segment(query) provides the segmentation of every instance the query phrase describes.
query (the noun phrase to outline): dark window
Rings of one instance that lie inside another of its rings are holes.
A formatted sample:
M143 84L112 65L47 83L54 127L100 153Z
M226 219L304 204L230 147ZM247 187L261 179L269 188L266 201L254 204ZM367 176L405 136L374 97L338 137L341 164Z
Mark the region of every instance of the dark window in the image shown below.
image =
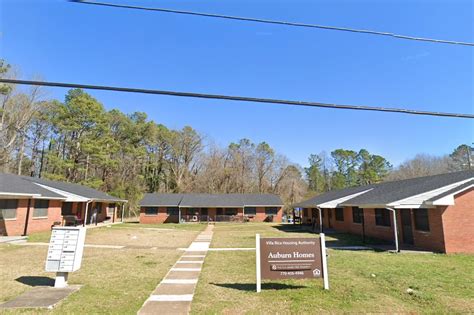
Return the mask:
M61 213L63 216L66 215L73 215L73 203L69 202L63 202L62 206Z
M362 223L363 219L363 209L356 207L352 207L353 222L356 223Z
M226 215L237 215L238 212L236 208L227 208L225 211Z
M247 207L243 210L245 211L245 215L256 215L256 207Z
M413 209L414 217L415 229L421 231L430 231L429 224L428 214L428 210L426 209L415 209L414 211Z
M223 215L223 209L221 208L217 208L216 210L216 214L219 215Z
M200 211L201 215L206 215L207 217L208 213L208 208L201 208L201 213Z
M99 202L95 204L95 209L97 210L97 214L101 214L102 212L102 207L103 209L102 204L103 203Z
M158 213L158 208L156 207L146 207L145 210L145 215L157 215Z
M303 217L308 217L309 210L307 208L303 208Z
M390 227L391 225L390 215L390 211L386 209L375 209L376 226L377 225Z
M167 207L167 214L171 216L178 216L179 214L179 208L177 207Z
M3 199L5 200L0 200L0 218L7 219L16 219L17 208L18 204L18 200L14 199Z
M344 221L344 208L336 208L335 211L335 216L337 221Z
M33 218L46 217L48 216L49 200L37 199L34 201L34 205Z
M265 210L265 215L277 215L278 213L278 208L276 207L266 207Z

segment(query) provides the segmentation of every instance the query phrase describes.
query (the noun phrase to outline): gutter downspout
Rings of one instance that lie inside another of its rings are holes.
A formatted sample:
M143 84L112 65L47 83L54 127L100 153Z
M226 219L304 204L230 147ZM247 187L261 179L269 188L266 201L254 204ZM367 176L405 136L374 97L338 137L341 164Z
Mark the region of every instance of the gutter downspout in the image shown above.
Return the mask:
M83 223L83 227L87 226L86 225L88 213L89 204L93 201L92 200L88 200L86 203L85 214Z
M323 230L322 213L322 209L320 207L316 207L317 210L318 208L319 214L319 232L321 233L325 232Z
M386 208L387 210L392 211L393 215L394 229L394 236L395 240L396 252L400 252L399 248L398 237L398 228L396 216L396 212L395 209L387 207Z

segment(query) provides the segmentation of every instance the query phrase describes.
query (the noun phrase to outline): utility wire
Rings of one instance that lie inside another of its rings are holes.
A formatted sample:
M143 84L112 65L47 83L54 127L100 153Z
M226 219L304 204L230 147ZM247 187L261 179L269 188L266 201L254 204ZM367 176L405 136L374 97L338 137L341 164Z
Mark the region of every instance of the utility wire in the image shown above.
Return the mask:
M474 43L439 39L427 38L404 35L397 34L389 32L384 32L360 29L311 24L292 22L273 20L237 16L233 16L199 12L178 10L137 6L108 3L83 0L68 0L71 2L93 5L119 8L132 9L170 13L215 18L234 20L252 22L271 24L300 27L313 28L328 30L349 32L383 36L399 39L436 43L457 45L470 46L474 47Z
M27 80L21 80L0 78L0 83L4 83L28 85L86 89L125 92L138 93L194 98L211 99L262 103L287 105L338 109L372 111L418 115L435 116L446 117L474 119L474 114L438 112L416 110L412 109L377 107L357 105L346 105L315 102L288 100L250 97L242 96L236 96L198 93L163 90L147 89L122 87L104 86L81 84L54 82L47 82Z

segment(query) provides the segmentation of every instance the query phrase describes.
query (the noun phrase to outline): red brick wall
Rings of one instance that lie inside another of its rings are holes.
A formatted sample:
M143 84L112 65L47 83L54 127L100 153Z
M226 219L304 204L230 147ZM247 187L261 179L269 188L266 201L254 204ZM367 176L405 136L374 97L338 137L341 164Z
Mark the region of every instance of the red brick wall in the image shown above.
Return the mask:
M444 230L444 237L446 252L449 253L474 253L474 189L471 189L455 196L455 205L446 207L445 209L440 209L442 212L442 222Z
M27 234L31 233L50 230L52 225L56 222L61 222L62 218L61 213L61 201L54 200L50 200L49 203L48 216L44 218L33 218L34 204L34 200L31 200L30 213L29 217ZM0 221L0 235L17 236L24 234L28 203L28 199L20 199L18 202L17 214L16 219L10 219Z
M392 212L390 210L390 223L391 223L390 227L376 225L375 209L367 208L364 211L364 220L365 235L369 237L390 241L394 241L394 232L393 227L394 225ZM400 223L400 218L397 216L397 222ZM400 224L398 228L400 229Z
M417 209L411 209L412 226L414 242L414 246L420 248L427 249L433 251L441 252L445 252L444 236L443 230L442 217L443 209L440 208L428 209L428 213L429 231L420 231L416 229L415 222L415 213ZM401 242L403 242L403 234L401 224L401 217L396 219L398 219L400 223L399 231Z
M256 215L253 220L253 221L258 222L265 222L269 216L270 215L265 214L265 207L257 207L256 210ZM273 221L271 222L278 222L278 223L282 221L282 209L281 207L277 207L278 209L277 215L274 215L273 217Z
M146 215L145 212L145 207L140 208L140 217L139 222L142 223L147 224L168 223L172 222L177 224L178 220L178 216L174 216L170 217L167 213L167 208L165 207L159 207L158 210L158 214L156 215Z

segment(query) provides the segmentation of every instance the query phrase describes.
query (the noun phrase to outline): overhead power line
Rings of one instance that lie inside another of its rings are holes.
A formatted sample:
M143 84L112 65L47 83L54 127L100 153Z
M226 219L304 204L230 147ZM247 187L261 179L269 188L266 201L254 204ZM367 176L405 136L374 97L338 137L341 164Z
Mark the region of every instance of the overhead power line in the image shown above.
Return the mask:
M118 4L92 1L82 0L68 0L71 2L93 5L118 8L142 10L187 15L225 19L252 22L281 25L299 27L314 28L328 30L348 32L382 36L399 39L428 42L446 44L469 46L474 47L474 43L439 39L428 38L404 35L387 32L359 29L322 25L292 22L273 20L255 18L236 16L197 12L162 8L157 8Z
M301 101L250 97L199 93L163 90L135 88L91 85L83 84L66 83L58 82L47 82L27 80L21 80L0 78L0 83L56 87L75 88L110 91L137 93L161 95L194 98L211 99L233 101L250 102L299 106L326 108L337 109L370 111L420 115L474 119L474 114L452 113L442 112L424 111L411 109L395 108L377 107L357 105L349 105L335 104L316 102Z

